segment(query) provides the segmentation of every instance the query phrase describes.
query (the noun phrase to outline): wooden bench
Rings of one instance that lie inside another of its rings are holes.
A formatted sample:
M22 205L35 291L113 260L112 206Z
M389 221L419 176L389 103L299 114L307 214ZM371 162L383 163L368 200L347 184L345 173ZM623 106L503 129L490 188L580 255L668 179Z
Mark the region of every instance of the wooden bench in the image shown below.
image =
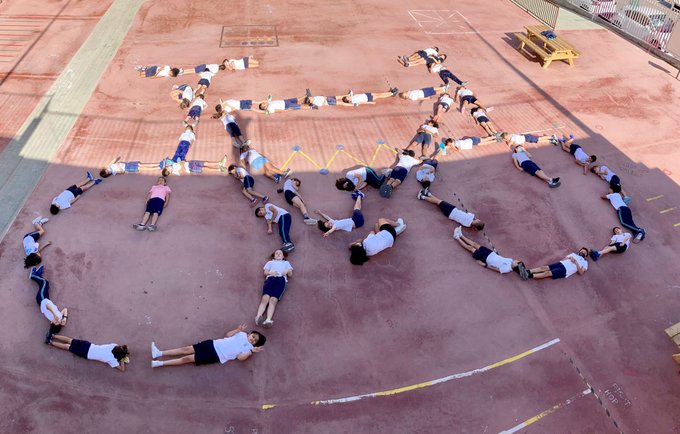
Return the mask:
M571 44L557 35L553 38L549 39L541 33L550 30L547 26L539 25L535 26L526 26L526 37L544 50L550 54L549 62L544 63L544 68L553 61L558 60L566 60L570 66L574 66L573 60L579 57L581 53Z
M523 33L517 32L519 33L513 33L519 42L518 51L522 52L525 46L534 54L540 58L544 68L548 67L552 61L552 54L545 49L534 42L528 36Z
M665 332L667 335L674 343L680 347L680 323L678 323L666 329ZM680 364L680 354L676 354L672 356L676 363Z

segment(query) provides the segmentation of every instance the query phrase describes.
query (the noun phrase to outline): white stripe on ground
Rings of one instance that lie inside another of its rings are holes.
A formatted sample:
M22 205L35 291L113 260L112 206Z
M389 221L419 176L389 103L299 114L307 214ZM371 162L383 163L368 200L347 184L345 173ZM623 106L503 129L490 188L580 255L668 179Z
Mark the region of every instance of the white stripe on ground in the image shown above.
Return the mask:
M0 156L0 228L0 240L5 236L11 224L38 182L49 162L55 155L75 123L109 63L120 46L140 6L146 0L115 0L111 6L97 24L88 38L38 104Z

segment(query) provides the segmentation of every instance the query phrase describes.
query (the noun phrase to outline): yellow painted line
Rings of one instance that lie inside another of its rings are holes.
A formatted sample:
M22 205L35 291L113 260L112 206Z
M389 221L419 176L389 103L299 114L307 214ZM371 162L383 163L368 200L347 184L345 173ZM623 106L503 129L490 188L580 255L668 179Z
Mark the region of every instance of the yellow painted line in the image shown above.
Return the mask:
M321 169L323 168L317 163L308 155L302 151L298 151L301 155L314 165L316 168Z
M674 210L676 209L676 207L672 207L670 208L669 208L662 210L658 213L663 214L664 214Z
M343 150L340 152L342 152L350 158L362 165L366 166L369 165L365 163L361 160L349 153Z
M664 197L664 195L657 195L659 196L655 196L647 198L646 199L647 203L648 202L659 199Z
M381 147L380 145L377 145L372 157L369 165L372 165L377 157L377 155Z
M387 145L380 143L382 144L378 145L384 147L393 153L396 154L398 153L394 148Z
M517 432L530 425L564 407L585 396L589 395L593 391L589 388L574 396L561 403L557 404L552 407L533 417L507 430L503 430L498 434L512 434Z
M394 395L443 383L458 379L467 377L482 373L516 361L542 350L561 342L558 338L552 340L522 353L492 364L484 367L465 372L458 373L432 380L388 390L340 398L314 401L307 403L311 405L326 405L353 402L366 398L370 398ZM275 407L277 404L265 404L260 407L265 410Z
M340 152L340 150L336 150L336 151L325 165L325 167L327 170Z
M676 223L672 226L676 227L680 226L680 222Z
M285 169L286 167L290 162L298 151L293 151L289 157L284 163L281 167L281 169Z

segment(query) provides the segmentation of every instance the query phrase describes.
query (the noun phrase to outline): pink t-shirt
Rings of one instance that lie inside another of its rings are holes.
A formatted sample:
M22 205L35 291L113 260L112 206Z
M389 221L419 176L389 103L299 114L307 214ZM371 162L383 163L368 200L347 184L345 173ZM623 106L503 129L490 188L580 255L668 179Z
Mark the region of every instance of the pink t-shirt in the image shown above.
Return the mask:
M155 185L151 187L150 191L151 195L149 199L158 198L165 200L167 195L167 194L171 193L171 188L166 185Z

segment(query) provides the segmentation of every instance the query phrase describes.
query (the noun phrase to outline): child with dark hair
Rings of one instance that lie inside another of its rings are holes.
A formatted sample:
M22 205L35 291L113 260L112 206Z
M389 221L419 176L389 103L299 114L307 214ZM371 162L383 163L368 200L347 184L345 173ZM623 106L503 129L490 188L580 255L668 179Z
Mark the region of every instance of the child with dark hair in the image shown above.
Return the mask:
M583 246L577 253L571 253L559 262L553 263L549 265L539 267L529 270L529 278L538 279L549 278L556 279L567 278L576 273L580 275L584 274L588 268L588 263L587 259L589 255L589 250Z
M36 301L42 313L50 323L50 328L47 334L45 343L49 343L54 334L58 333L62 327L66 325L68 317L68 308L60 309L51 301L49 291L50 286L48 281L43 277L44 269L44 265L37 268L33 267L28 277L38 285L38 291L36 295Z
M164 210L168 205L170 201L170 194L172 190L167 185L167 180L163 177L159 177L156 184L150 189L146 199L146 209L141 222L133 225L136 230L141 231L148 229L151 233L157 230L156 222ZM146 224L149 220L150 217L151 219L150 225L147 228Z
M550 178L536 163L531 160L531 154L520 145L511 146L512 153L511 158L516 169L520 171L523 171L547 183L550 188L556 188L560 186L560 177Z
M604 165L593 165L590 169L591 172L599 176L603 180L608 183L610 187L619 186L620 192L624 198L625 205L629 205L631 201L631 197L623 190L620 178L608 167Z
M255 353L262 351L266 340L265 336L255 330L245 334L246 325L242 323L239 327L226 333L225 338L210 340L206 340L193 345L162 351L158 349L154 342L151 343L151 351L152 359L158 359L163 357L182 356L168 360L152 360L151 364L152 368L167 366L177 366L190 363L201 365L219 363L223 364L231 360L244 361Z
M493 136L495 137L498 133L494 128L486 112L482 109L478 107L473 107L470 112L476 123L482 127L489 137Z
M429 147L432 142L433 138L438 135L438 130L439 124L433 120L429 120L424 124L420 126L416 132L416 134L410 142L405 149L408 150L416 144L421 144L421 158L425 158L425 149Z
M190 107L191 103L194 99L195 94L193 88L188 84L183 84L179 85L174 85L170 94L171 98L175 101L179 103L179 108L183 110Z
M571 154L574 158L576 164L583 167L583 175L587 175L589 169L589 165L597 160L597 157L594 155L589 155L583 151L580 145L576 144L574 136L570 135L568 139L564 137L558 141L561 146L562 150Z
M307 209L304 201L299 194L299 189L302 182L297 178L293 178L285 181L284 186L276 191L279 193L284 193L284 196L287 203L299 209L303 217L305 224L312 225L317 224L317 220L309 217Z
M243 57L238 59L223 59L223 65L231 71L238 70L242 70L255 68L259 68L259 62L252 56Z
M614 227L612 230L613 234L610 240L610 243L602 249L598 251L594 249L590 249L590 257L595 261L599 260L600 257L606 254L613 253L620 254L626 252L629 247L633 236L629 233L625 232L619 227Z
M632 212L625 202L622 194L621 193L621 185L614 185L609 188L607 195L602 196L602 199L609 200L611 204L617 212L617 215L621 224L628 229L632 231L634 236L633 243L638 243L646 237L646 230L637 226L633 219Z
M355 107L364 104L376 104L375 100L393 97L398 93L398 88L391 88L388 92L366 93L355 94L351 89L347 94L336 100L336 105L341 106L346 106Z
M255 213L256 217L263 218L265 219L268 227L267 234L273 234L272 224L276 223L278 224L279 234L283 243L281 250L287 253L294 250L294 245L290 238L289 233L292 222L291 215L284 209L270 203L268 203L263 206L255 209Z
M392 220L384 218L380 218L366 238L358 240L350 244L349 247L351 253L350 258L350 262L354 265L362 265L366 262L373 256L393 246L397 236L406 229L406 225L402 219Z
M323 233L323 237L327 237L334 232L340 230L350 232L363 226L365 221L361 211L362 201L365 195L360 191L355 191L352 196L355 200L353 212L351 217L339 220L333 219L319 210L315 210L316 213L322 217L317 223L319 228Z
M61 210L70 208L77 201L78 201L82 194L87 191L92 187L102 182L102 179L95 179L89 171L86 174L87 180L69 187L52 200L50 210L51 214L56 215Z
M278 184L283 178L287 178L291 171L290 168L282 170L275 166L263 155L253 148L248 145L244 145L241 149L242 152L239 158L240 161L243 166L247 166L254 174L262 173L267 177L273 180Z
M182 124L190 128L189 121L193 120L195 125L199 121L202 111L206 108L207 104L204 99L204 94L197 94L197 96L192 103L185 119ZM191 131L193 132L193 127Z
M263 203L267 203L269 199L267 195L263 195L254 191L253 189L255 182L254 178L249 174L245 168L235 164L231 164L228 168L228 173L243 184L242 193L250 202L250 208L254 207L258 202L261 199Z
M226 131L232 139L232 142L235 147L242 149L243 147L251 144L251 140L246 140L243 135L237 122L235 117L231 114L225 111L220 110L212 116L215 119L220 119L224 126ZM219 107L221 108L221 104L215 107Z
M122 175L128 173L138 173L142 169L153 169L158 170L160 164L152 163L143 163L138 161L128 162L120 161L121 157L119 156L113 160L105 167L100 170L99 174L101 178L107 178L111 176Z
M293 267L286 259L288 254L279 249L271 255L270 260L263 266L265 280L262 291L262 296L255 319L255 324L267 328L273 326L273 316L277 305L284 293L286 289L288 278L292 277ZM266 309L266 320L263 316Z
M138 66L134 68L139 72L139 78L151 78L172 77L176 77L184 73L183 69L181 68L172 67L168 65L162 66Z
M379 176L375 171L375 170L367 166L363 166L346 172L345 176L336 180L336 188L339 190L352 192L363 189L368 185L374 188L379 189L386 178L384 174Z
M404 149L398 155L398 161L393 167L387 180L380 188L380 195L386 198L390 197L394 189L398 187L405 179L412 167L424 164L420 159L415 158L415 154L413 150ZM395 147L395 151L399 152L399 150Z
M459 86L454 97L454 102L459 102L459 109L462 114L467 104L472 104L483 109L487 109L477 98L472 90L464 86Z
M473 241L462 234L462 229L459 225L454 231L454 239L466 250L470 252L479 265L502 274L508 273L514 270L523 280L527 280L529 276L528 270L526 269L525 264L521 261L503 257L492 250Z
M428 65L436 61L443 62L446 58L446 54L439 54L439 48L435 46L419 50L408 56L397 56L398 61L402 66L407 67L422 65Z
M40 264L42 260L41 255L41 251L48 246L51 245L51 240L40 246L38 241L45 233L43 226L49 220L40 216L32 221L35 231L26 234L23 238L23 245L25 253L24 268L28 268Z
M121 346L114 343L103 345L97 345L85 340L74 339L61 335L54 335L48 343L57 348L68 351L82 358L99 361L107 364L111 367L123 372L125 371L125 364L129 362L129 352L126 345Z
M478 230L482 230L485 225L481 220L475 218L475 214L459 209L452 204L435 197L430 191L421 190L417 196L417 200L423 200L437 206L446 217L466 227L473 227Z
M449 79L453 80L457 84L461 86L465 86L469 83L466 81L462 81L446 67L440 62L433 62L428 65L428 73L437 73L445 85L449 85Z
M439 162L435 159L426 159L421 166L416 172L416 180L420 183L423 188L425 193L429 192L429 188L434 181L436 176L436 170Z

